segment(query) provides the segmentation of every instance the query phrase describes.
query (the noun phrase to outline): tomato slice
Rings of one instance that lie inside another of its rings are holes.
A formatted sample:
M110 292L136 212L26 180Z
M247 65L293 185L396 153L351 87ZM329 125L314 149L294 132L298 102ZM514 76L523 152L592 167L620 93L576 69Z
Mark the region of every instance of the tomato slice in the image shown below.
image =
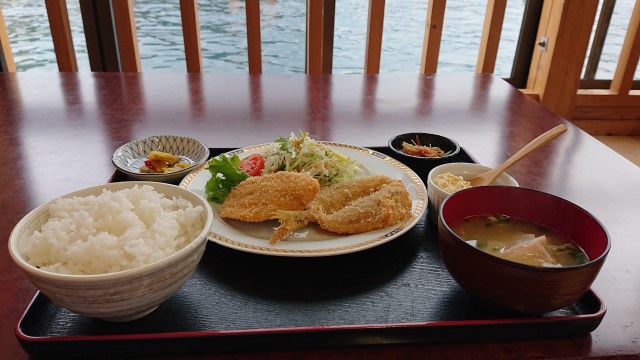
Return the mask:
M239 168L244 172L251 176L259 176L264 167L265 163L263 157L258 154L254 154L244 159L239 161Z

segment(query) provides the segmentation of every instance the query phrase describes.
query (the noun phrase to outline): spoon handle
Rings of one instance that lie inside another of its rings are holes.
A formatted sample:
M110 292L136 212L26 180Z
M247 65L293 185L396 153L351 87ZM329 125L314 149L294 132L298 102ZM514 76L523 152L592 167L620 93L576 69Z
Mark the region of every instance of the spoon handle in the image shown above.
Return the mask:
M529 153L535 150L541 146L552 140L566 131L567 129L565 125L561 124L551 129L540 135L530 142L509 158L505 161L499 166L495 168L495 172L496 176L503 172L508 168L516 163L523 158Z

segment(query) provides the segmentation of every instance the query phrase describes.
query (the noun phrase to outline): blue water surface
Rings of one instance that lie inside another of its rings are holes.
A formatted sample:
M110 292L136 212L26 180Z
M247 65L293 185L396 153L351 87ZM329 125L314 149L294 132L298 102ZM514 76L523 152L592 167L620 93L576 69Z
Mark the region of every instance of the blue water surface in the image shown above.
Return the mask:
M205 72L248 73L244 1L236 0L198 1L203 65ZM306 0L261 0L261 21L263 73L304 73ZM134 8L141 61L143 71L186 72L179 4L179 0L164 1L134 0ZM419 70L428 0L386 0L380 73L400 72L416 74ZM44 70L57 72L57 67L44 2L29 0L0 0L6 21L18 71ZM471 72L475 71L487 0L455 0L447 2L438 68L438 72ZM336 0L333 73L363 73L369 0ZM614 73L634 1L630 0L617 0L596 78L611 79ZM507 5L496 65L495 73L504 78L510 74L526 0L510 0ZM79 71L90 71L78 1L68 1L67 4Z

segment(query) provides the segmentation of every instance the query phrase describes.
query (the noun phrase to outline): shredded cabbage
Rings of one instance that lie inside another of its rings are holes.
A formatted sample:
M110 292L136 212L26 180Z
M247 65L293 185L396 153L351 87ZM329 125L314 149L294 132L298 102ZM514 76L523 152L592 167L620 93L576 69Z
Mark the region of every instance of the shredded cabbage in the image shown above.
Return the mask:
M309 137L308 133L301 131L299 139L293 132L288 139L281 137L260 152L265 161L265 166L262 171L262 175L283 171L290 171L308 174L318 180L321 186L329 185L356 178L364 174L364 171L360 164Z

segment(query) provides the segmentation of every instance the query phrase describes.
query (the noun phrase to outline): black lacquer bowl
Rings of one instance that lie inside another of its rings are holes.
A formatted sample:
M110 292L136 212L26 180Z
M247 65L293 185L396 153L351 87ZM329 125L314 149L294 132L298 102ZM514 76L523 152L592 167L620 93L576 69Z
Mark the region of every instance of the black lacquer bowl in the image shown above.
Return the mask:
M395 153L394 157L415 171L426 185L429 172L435 167L439 165L455 161L455 157L460 151L460 147L457 142L447 137L435 134L412 132L395 136L389 140L389 148ZM429 157L415 156L407 154L402 151L403 146L403 142L419 144L425 146L437 147L444 151L445 155L438 157Z

